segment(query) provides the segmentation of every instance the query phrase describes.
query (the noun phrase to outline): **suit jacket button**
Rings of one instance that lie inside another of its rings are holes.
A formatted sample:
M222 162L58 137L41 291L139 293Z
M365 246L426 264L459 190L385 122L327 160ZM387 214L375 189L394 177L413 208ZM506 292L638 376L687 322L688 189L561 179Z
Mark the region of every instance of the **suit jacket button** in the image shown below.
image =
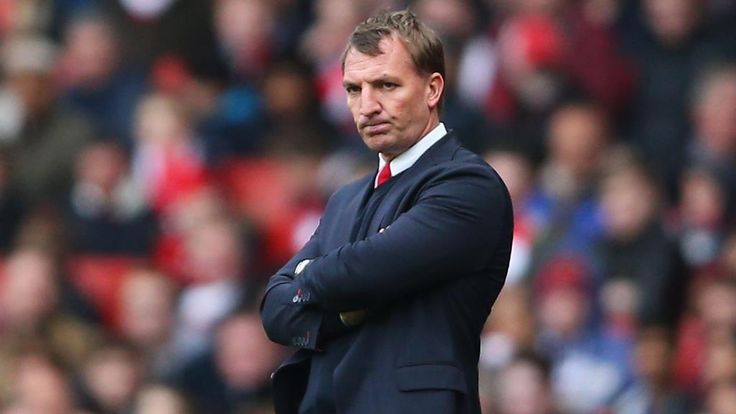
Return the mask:
M307 266L311 263L312 259L307 259L300 261L297 265L295 269L295 275L297 276L301 274Z

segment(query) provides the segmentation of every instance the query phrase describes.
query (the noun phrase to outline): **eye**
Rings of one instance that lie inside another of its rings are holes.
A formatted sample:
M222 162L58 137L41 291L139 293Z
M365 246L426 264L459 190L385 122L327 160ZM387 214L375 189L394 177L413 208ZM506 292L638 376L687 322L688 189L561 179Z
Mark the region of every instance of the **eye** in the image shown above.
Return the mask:
M348 94L355 94L360 92L360 88L358 86L354 85L348 85L344 87L346 88L345 89Z
M399 86L395 83L391 82L383 82L382 84L382 88L385 90L392 90L398 87Z

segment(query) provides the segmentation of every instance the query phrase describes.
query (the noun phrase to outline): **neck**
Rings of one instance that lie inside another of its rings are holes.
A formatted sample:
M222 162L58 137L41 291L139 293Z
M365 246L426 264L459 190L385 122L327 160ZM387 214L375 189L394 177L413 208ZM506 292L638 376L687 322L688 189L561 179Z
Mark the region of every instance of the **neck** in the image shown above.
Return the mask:
M430 116L428 122L420 136L420 137L424 137L425 136L431 131L438 126L440 122L438 112L434 111L429 114L431 115Z

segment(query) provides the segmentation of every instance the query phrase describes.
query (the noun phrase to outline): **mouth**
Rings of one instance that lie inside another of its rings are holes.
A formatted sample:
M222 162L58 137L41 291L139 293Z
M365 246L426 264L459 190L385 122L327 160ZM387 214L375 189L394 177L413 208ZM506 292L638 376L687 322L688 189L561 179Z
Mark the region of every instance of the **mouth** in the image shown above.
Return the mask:
M376 135L388 132L392 125L388 122L367 122L360 125L360 129L367 135Z

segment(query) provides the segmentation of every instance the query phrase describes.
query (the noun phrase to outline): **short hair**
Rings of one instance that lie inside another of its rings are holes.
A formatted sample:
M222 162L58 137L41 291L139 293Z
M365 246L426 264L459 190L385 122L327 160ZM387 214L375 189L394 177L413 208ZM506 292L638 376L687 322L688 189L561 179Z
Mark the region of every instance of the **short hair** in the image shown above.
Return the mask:
M376 56L383 53L379 46L381 40L388 37L397 36L409 53L416 70L420 73L425 74L439 73L444 79L445 75L445 65L443 45L439 37L433 30L417 19L416 15L408 10L392 12L383 12L375 16L370 17L356 27L350 36L342 57L342 69L344 70L345 60L348 53L353 49L370 56Z

